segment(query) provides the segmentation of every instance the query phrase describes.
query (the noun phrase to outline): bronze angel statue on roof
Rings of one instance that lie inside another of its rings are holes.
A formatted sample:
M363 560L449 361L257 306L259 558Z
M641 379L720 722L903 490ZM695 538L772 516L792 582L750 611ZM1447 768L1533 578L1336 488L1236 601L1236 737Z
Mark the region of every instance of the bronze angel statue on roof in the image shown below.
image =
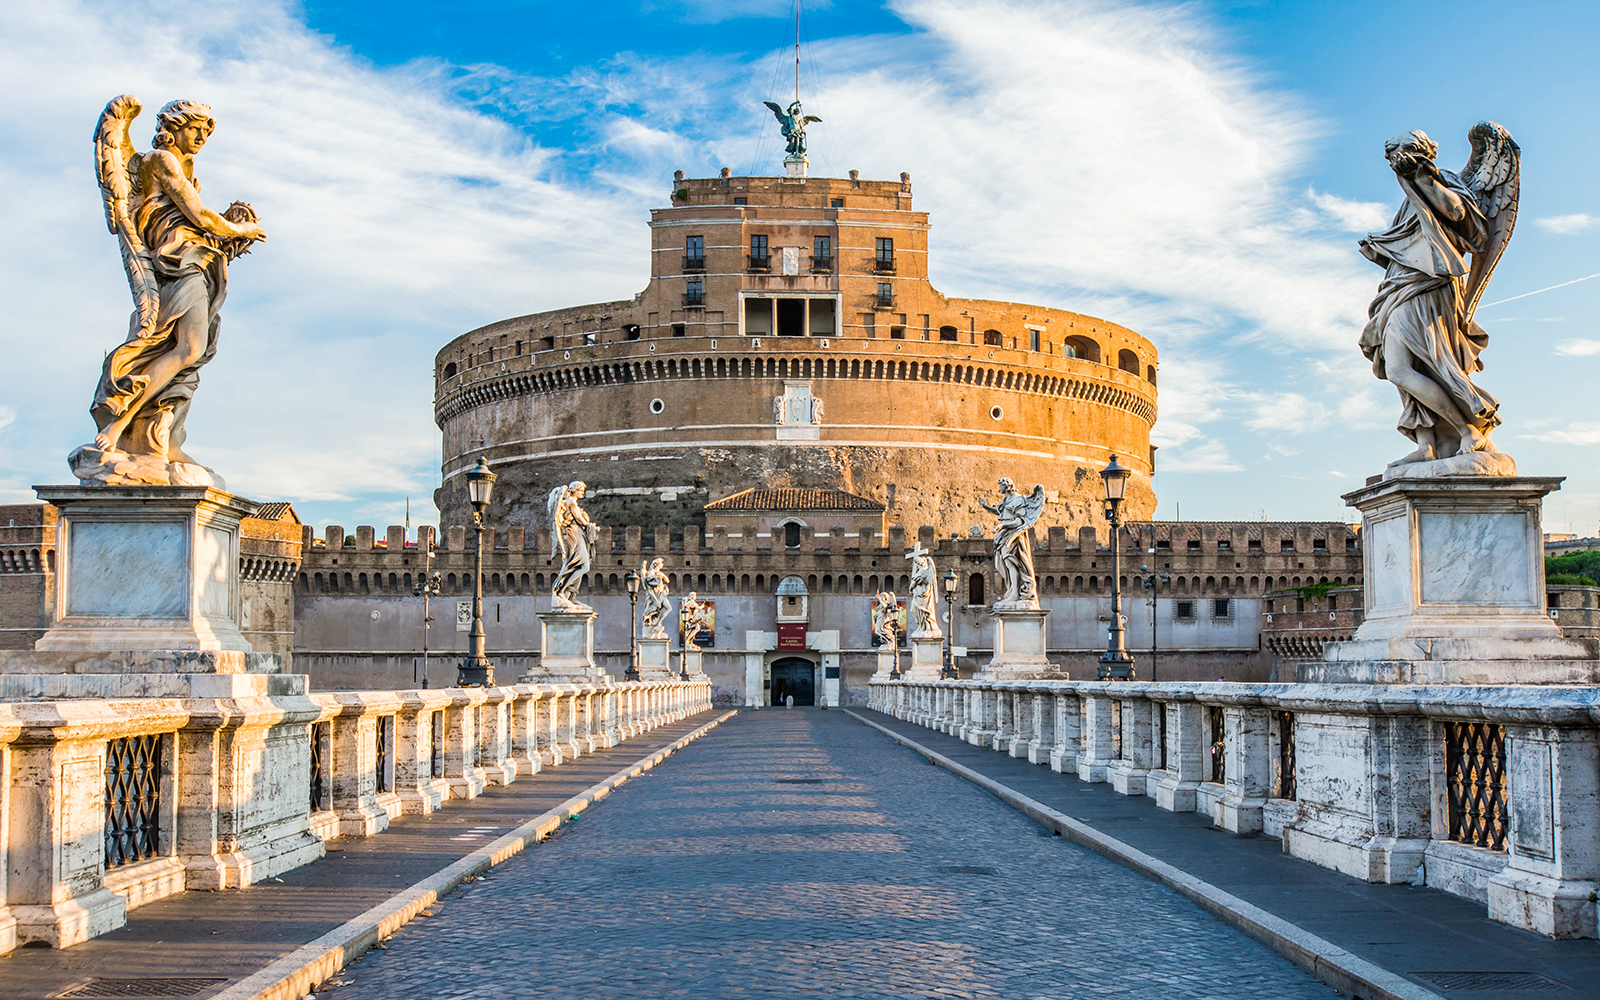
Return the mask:
M820 117L803 114L801 103L797 100L789 106L787 113L777 102L765 101L765 105L774 113L786 142L787 159L797 160L804 159L806 154L806 143L805 130L807 125L823 121Z
M74 450L67 461L83 484L223 485L221 479L183 452L186 419L202 368L215 354L227 281L227 263L266 238L250 205L237 201L220 214L204 206L192 164L216 125L207 104L174 100L159 110L151 151L140 154L130 138L129 127L142 108L137 98L125 94L107 103L94 133L95 162L109 229L117 238L134 302L127 339L106 357L91 409L98 431L94 442Z
M1398 429L1418 445L1412 452L1391 463L1385 477L1456 475L1515 475L1515 463L1495 447L1489 435L1501 421L1496 398L1474 384L1471 376L1484 368L1480 358L1489 337L1475 321L1475 311L1515 226L1520 188L1520 148L1503 126L1484 120L1469 129L1470 158L1459 175L1435 165L1436 145L1423 131L1404 132L1388 140L1384 151L1406 198L1388 231L1368 235L1359 245L1364 256L1387 268L1359 342L1377 377L1395 383L1403 404Z

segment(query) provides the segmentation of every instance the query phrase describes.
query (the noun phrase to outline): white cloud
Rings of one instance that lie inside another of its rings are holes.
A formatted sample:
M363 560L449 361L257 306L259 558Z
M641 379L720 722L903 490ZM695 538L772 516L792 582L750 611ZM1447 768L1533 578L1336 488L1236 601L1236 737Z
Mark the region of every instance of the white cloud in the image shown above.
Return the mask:
M1600 340L1595 339L1576 338L1559 341L1554 348L1554 353L1566 356L1590 356L1600 354Z
M1376 202L1363 202L1350 200L1328 193L1320 193L1309 187L1306 192L1317 208L1329 216L1348 232L1365 233L1386 229L1393 212L1393 206Z
M1226 446L1222 441L1207 437L1173 455L1163 455L1158 464L1158 472L1177 472L1206 473L1243 471L1244 467L1231 457Z
M1540 218L1535 220L1535 224L1546 231L1556 234L1563 235L1581 232L1600 224L1600 217L1582 213Z
M1330 413L1322 404L1308 400L1303 394L1291 392L1254 394L1250 415L1243 421L1251 430L1268 431L1296 432L1327 423Z
M1540 433L1520 435L1524 439L1560 444L1584 446L1600 444L1600 421L1577 421L1567 424L1566 429L1545 431Z

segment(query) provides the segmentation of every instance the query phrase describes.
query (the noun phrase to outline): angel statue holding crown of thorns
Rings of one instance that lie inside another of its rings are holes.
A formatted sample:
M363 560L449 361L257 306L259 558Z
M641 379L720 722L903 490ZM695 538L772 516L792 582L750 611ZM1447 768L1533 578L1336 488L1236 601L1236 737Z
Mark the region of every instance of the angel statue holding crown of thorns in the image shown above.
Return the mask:
M1384 152L1406 198L1387 231L1368 235L1360 244L1361 253L1386 269L1359 342L1377 377L1395 383L1403 403L1398 429L1417 444L1414 451L1391 463L1384 477L1450 475L1515 475L1515 463L1494 446L1489 435L1501 421L1497 399L1472 383L1471 376L1484 368L1480 359L1489 337L1475 321L1476 308L1511 235L1517 215L1520 190L1520 148L1504 127L1485 120L1469 129L1470 158L1459 175L1435 165L1436 145L1423 131L1406 131L1388 140Z
M136 97L125 95L113 99L102 112L94 137L97 178L102 191L108 227L118 239L135 306L126 340L106 357L91 409L98 431L94 442L74 450L67 460L74 474L85 484L223 485L219 477L183 452L186 419L202 368L215 354L227 281L227 263L266 237L249 205L237 201L221 214L203 205L193 160L216 126L209 105L175 100L159 110L152 150L141 154L134 148L128 129L142 107Z

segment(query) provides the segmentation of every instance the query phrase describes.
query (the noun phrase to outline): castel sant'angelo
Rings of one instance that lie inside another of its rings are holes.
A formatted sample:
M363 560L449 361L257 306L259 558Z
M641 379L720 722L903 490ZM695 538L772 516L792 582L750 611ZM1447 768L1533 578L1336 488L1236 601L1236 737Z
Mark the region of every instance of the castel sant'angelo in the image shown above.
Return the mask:
M1044 306L943 296L929 281L929 213L914 210L911 182L806 177L736 177L725 168L719 178L674 180L668 206L651 212L650 283L631 299L576 306L496 322L453 339L436 357L435 415L443 434L443 484L436 498L446 525L471 519L460 475L482 454L496 469L507 522L533 528L544 521L544 497L554 483L584 480L595 520L610 524L698 524L704 505L754 487L832 488L882 504L888 523L932 526L942 538L987 521L977 499L1005 475L1025 490L1043 483L1049 500L1039 526L1080 527L1099 522L1100 470L1113 453L1133 469L1127 514L1148 519L1154 507L1150 431L1157 414L1155 349L1148 340L1113 322Z

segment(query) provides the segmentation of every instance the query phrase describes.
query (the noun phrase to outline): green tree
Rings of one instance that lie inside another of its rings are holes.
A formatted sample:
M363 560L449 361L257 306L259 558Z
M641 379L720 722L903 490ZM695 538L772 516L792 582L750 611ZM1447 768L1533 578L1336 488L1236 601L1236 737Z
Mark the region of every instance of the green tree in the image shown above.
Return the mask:
M1553 584L1569 584L1595 586L1600 578L1600 551L1586 551L1571 553L1557 557L1545 557L1546 582Z

